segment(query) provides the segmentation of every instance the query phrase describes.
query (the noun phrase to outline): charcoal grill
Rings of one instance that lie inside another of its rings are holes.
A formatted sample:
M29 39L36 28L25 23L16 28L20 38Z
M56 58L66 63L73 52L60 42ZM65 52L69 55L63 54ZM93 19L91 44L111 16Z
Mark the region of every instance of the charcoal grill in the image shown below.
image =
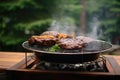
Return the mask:
M28 42L26 40L22 45L24 48L33 52L33 55L31 56L27 56L27 52L25 52L25 60L22 61L8 69L7 72L10 80L48 80L119 80L120 78L120 67L116 61L113 57L106 57L99 55L107 51L110 51L112 47L112 45L106 42L102 41L96 41L89 44L88 43L85 49L74 51L73 49L72 51L70 50L64 51L64 50L60 52L48 52L47 50L48 48L41 47L35 46L29 46ZM78 67L80 67L79 69L74 69L73 70L74 66L68 70L69 69L65 69L64 71L64 68L61 70L61 67L57 67L60 68L60 69L51 68L49 69L47 68L46 70L46 64L51 67L51 65L56 65L53 67L60 66L63 64L64 64L68 66L72 64L73 65L81 65ZM89 66L91 64L97 64L96 67L96 68L91 69L91 66ZM85 67L85 68L87 67L87 71L85 70L81 70ZM102 62L102 65L98 65L100 61L101 64ZM103 69L102 72L100 68L104 68ZM94 69L97 69L93 71L90 71ZM39 67L42 63L43 65ZM85 65L89 65L88 66L83 66ZM99 67L100 66L101 66L103 67ZM44 65L45 67L43 67ZM41 68L42 67L44 68Z
M34 52L37 60L42 61L50 62L61 63L75 63L73 64L78 63L80 63L92 61L97 60L100 55L100 53L106 52L110 50L111 50L112 46L113 45L104 41L98 40L94 40L96 41L93 41L87 44L84 45L86 46L81 49L73 50L63 50L63 49L59 51L53 52L48 51L48 47L40 47L36 45L32 46L29 45L28 41L26 41L21 45L26 49Z

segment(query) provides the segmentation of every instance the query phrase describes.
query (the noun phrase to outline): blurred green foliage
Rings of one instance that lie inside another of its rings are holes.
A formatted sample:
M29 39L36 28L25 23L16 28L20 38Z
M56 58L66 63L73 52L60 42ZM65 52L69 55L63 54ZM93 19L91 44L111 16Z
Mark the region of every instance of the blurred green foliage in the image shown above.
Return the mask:
M104 40L109 41L114 44L116 44L115 40L117 37L117 43L118 41L120 45L120 35L119 37L120 33L120 29L119 31L120 23L120 0L85 0L86 2L86 16L87 14L86 19L87 17L86 21L87 20L86 24L87 23L86 25L88 29L88 33L90 31L89 28L90 25L89 24L90 20L91 22L92 17L97 17L97 18L99 22L99 28L98 34L100 33L99 31L103 30L102 31L102 36L98 38Z
M31 35L35 35L39 34L44 31L46 31L49 26L51 22L51 17L52 11L56 5L56 1L54 0L53 1L47 0L15 0L3 0L1 1L0 2L0 50L5 51L3 50L18 51L22 51L21 45L23 41L27 40Z
M62 16L67 14L67 15L72 17L73 21L75 21L76 25L79 26L80 26L80 15L82 6L80 0L0 0L0 50L3 51L24 51L21 45L21 44L31 36L34 35L38 35L43 32L47 30L50 26L52 21L53 15L57 17L58 16ZM108 39L112 40L116 37L119 37L120 40L120 29L119 31L120 23L120 1L118 0L86 0L86 10L87 20L86 24L89 23L89 22L94 15L99 15L98 18L100 22L100 29L104 30L103 31L103 35L101 39L107 40ZM86 26L89 27L89 25Z
M98 14L100 14L100 17L99 18L101 22L100 23L100 27L103 31L103 34L102 39L106 40L110 40L111 43L116 44L118 43L116 42L119 42L118 44L120 44L120 38L119 34L120 36L120 29L119 31L120 23L120 1L118 0L110 0L112 1L106 0L101 0L101 1L100 5L101 3L100 9ZM117 39L115 42L116 37Z

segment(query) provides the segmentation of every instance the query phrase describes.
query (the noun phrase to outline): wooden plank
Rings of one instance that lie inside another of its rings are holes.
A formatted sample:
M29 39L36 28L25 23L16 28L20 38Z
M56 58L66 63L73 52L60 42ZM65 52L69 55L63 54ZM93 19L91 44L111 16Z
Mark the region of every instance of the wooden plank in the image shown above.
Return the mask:
M108 72L113 73L114 72L112 67L109 62L110 61L106 61L106 66L108 70Z
M19 62L14 65L8 68L11 69L15 69L26 68L27 65L31 63L25 63L30 61L29 60L32 58L28 56L27 59L27 61L25 58ZM23 66L23 64L24 64L24 65Z
M25 57L25 53L23 52L0 52L0 69L7 69L15 65L19 62L23 60ZM32 53L28 54L28 56L32 55L30 54Z
M120 55L103 55L106 57L113 57L119 65L120 67Z
M119 65L113 57L107 57L107 59L112 67L114 72L115 73L116 73L120 74L120 66Z
M27 64L22 62L22 66L19 67L19 69L26 69L26 68L31 66L32 67L33 66L35 61L31 59L31 60L28 61Z
M43 80L120 80L120 76L118 75L113 74L115 73L110 73L98 72L100 73L96 72L91 72L93 73L89 72L73 72L59 71L52 71L38 70L31 70L23 69L21 70L8 70L7 72L9 76L10 80L41 80L39 79ZM117 78L118 76L118 79Z
M116 61L119 65L120 67L120 55L115 55L117 56L112 56Z

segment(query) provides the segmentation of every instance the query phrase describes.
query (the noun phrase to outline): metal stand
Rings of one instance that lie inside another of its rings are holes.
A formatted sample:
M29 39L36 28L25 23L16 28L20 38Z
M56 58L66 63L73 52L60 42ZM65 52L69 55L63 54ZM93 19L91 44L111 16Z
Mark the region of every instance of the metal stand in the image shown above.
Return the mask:
M25 62L27 68L27 52L25 52Z

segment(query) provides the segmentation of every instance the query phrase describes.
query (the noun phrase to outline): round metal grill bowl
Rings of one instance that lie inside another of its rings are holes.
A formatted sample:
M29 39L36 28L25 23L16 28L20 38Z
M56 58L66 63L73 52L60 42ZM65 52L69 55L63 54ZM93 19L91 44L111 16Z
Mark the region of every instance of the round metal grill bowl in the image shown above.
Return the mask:
M87 44L84 45L86 46L81 49L77 50L63 50L55 52L50 52L49 53L48 48L44 47L38 47L37 45L31 46L29 45L28 41L23 42L22 46L26 49L34 52L35 54L36 59L40 61L44 61L56 63L75 63L73 64L78 63L93 61L97 59L99 58L97 57L99 57L101 53L106 52L111 50L112 46L113 45L109 43L104 41L98 40L96 40Z

